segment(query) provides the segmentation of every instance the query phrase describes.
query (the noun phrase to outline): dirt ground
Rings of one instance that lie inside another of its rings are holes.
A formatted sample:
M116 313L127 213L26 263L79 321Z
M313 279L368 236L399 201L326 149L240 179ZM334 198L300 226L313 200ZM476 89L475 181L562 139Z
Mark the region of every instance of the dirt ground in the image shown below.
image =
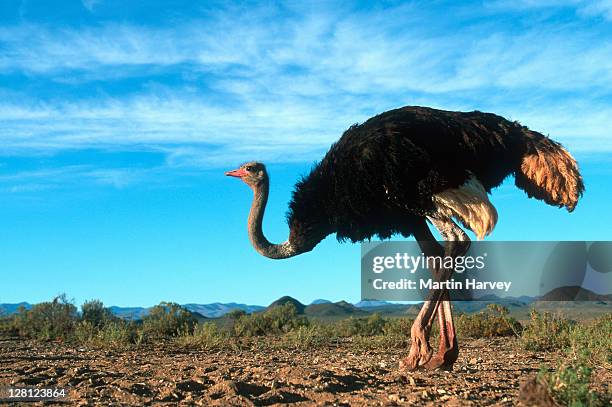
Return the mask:
M514 339L505 338L460 341L461 354L453 372L400 372L397 367L398 360L406 352L399 350L358 350L349 343L323 349L311 350L216 351L212 352L179 349L171 343L124 351L106 351L68 346L56 343L39 343L11 338L0 338L0 386L62 386L70 389L70 404L85 405L149 405L153 404L184 405L268 405L276 404L309 405L517 405L520 382L538 371L541 365L554 362L555 355L522 351ZM610 371L595 372L598 390L603 392L612 381Z

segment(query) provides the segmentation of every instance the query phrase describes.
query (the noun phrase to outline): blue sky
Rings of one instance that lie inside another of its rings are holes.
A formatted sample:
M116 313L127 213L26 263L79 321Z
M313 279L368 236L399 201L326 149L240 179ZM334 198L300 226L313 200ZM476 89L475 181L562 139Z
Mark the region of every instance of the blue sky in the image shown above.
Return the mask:
M272 180L272 192L264 227L271 240L284 240L287 232L284 216L292 185L347 127L380 112L404 105L426 105L445 109L493 111L560 140L579 160L587 185L587 194L572 215L527 198L508 181L491 198L501 216L493 238L499 240L609 240L612 221L609 209L612 163L612 1L581 1L529 0L461 2L296 2L292 3L86 0L80 1L7 0L0 3L0 268L2 275L0 302L42 301L64 291L78 302L96 297L111 305L151 305L163 300L204 303L226 301L266 304L286 293L307 303L316 298L359 300L359 245L339 244L329 237L311 253L281 263L262 258L250 248L246 234L246 217L252 193L245 186L222 174L244 160L257 159L267 162Z

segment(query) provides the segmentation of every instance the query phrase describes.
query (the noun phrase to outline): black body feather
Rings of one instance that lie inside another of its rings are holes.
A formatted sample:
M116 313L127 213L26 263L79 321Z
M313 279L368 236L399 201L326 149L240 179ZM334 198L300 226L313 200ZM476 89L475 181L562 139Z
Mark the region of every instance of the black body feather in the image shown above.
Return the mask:
M398 233L407 237L411 235L415 224L434 211L432 195L446 189L460 187L473 173L488 192L520 167L521 159L530 148L530 144L544 136L494 114L478 112L453 112L421 107L404 107L380 114L359 125L351 126L330 149L323 159L304 177L295 186L287 217L291 232L289 240L303 251L309 251L328 234L336 233L338 240L363 241L375 236L384 239Z

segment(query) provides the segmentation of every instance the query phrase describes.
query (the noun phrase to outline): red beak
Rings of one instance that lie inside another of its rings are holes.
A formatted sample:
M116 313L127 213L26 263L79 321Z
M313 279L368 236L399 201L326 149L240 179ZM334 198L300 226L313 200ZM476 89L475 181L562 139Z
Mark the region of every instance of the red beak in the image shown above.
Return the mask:
M245 170L241 168L235 170L226 172L225 175L228 176L236 177L241 178L244 176L248 175L248 172Z

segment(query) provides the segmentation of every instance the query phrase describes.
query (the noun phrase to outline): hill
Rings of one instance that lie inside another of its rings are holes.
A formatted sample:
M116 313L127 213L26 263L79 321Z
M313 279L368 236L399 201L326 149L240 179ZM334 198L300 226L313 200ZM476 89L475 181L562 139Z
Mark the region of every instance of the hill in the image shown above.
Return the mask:
M304 309L305 311L306 306L294 298L289 296L283 296L270 304L268 307L269 308L285 305L286 303L290 303L294 305L298 314L304 314Z
M256 305L249 305L237 303L220 303L205 304L195 304L191 303L182 305L191 312L196 312L208 318L217 318L237 309L242 310L249 314L255 312L261 311L265 309L265 307Z
M0 304L0 316L5 315L10 315L14 313L18 310L20 306L22 306L26 309L31 309L32 305L26 302L19 302L21 303L11 304Z
M130 320L136 320L141 319L149 313L149 308L139 307L128 307L110 306L109 309L113 315L123 319Z
M316 299L312 301L310 305L323 304L331 303L333 302L325 299Z
M345 301L340 301L335 303L324 303L308 305L305 309L305 315L312 317L337 317L358 316L367 315L368 313Z
M376 300L365 299L353 304L356 306L354 307L363 308L369 308L382 307L392 305L397 305L399 304L394 304L386 301Z
M612 295L604 295L598 294L592 291L579 286L566 286L564 287L559 287L552 290L539 298L540 301L604 301L602 302L612 301Z

